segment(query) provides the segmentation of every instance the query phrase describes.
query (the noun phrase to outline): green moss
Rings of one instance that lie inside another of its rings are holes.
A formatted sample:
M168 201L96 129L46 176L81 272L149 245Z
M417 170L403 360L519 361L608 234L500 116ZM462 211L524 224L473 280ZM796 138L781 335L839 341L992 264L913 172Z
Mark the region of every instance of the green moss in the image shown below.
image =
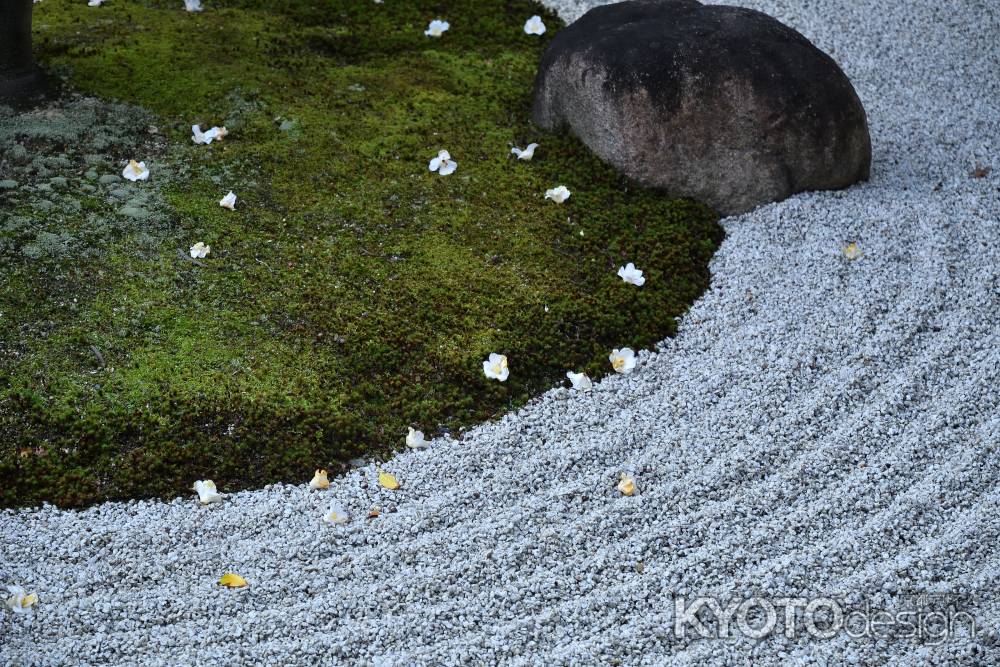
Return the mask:
M183 493L195 478L210 477L226 489L297 480L359 454L382 456L400 445L408 424L432 433L489 418L563 379L567 368L604 375L611 347L647 347L673 332L675 319L708 284L707 263L722 237L714 213L699 205L631 187L569 136L540 135L529 123L531 85L538 59L559 20L528 0L490 0L385 2L308 0L216 2L202 14L186 14L180 2L147 2L95 9L71 0L49 0L35 7L36 46L41 61L79 91L147 109L82 100L64 102L62 123L0 114L0 147L19 160L14 181L50 184L50 191L22 187L0 191L0 205L11 214L0 228L0 252L6 273L0 297L0 505L49 501L68 506L103 499ZM485 380L480 363L492 350L509 355L512 375L506 383ZM130 184L113 177L131 157L146 160L154 172L149 183ZM191 145L189 127L227 124L230 136L209 146ZM427 162L444 147L459 161L459 171L445 179L427 171ZM623 284L614 272L633 260L648 276L642 290ZM508 149L534 140L542 144L533 163L515 162ZM523 35L523 21L539 12L551 30L543 39ZM562 183L574 192L562 207L542 199L544 190ZM440 40L423 36L428 21L441 15L453 26ZM185 249L199 239L213 248L206 261L192 262ZM240 197L236 213L221 209L216 202L231 188ZM32 155L59 159L31 165Z

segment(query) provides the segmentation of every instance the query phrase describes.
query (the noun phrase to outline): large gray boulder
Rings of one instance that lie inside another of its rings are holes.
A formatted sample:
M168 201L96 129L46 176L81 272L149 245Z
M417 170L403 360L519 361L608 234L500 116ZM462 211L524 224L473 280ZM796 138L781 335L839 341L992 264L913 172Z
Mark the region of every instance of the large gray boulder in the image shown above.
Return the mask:
M595 8L559 33L543 56L535 84L534 123L550 131L566 126L603 160L641 184L705 202L724 214L739 213L805 190L844 188L869 176L871 147L865 112L852 85L835 62L796 31L760 12L731 6L704 6L695 0L634 0Z

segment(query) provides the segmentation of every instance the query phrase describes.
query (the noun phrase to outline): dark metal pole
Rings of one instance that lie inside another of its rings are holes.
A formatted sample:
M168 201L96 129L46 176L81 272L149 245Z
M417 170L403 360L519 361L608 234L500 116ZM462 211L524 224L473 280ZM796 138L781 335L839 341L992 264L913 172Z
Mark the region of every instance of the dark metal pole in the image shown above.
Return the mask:
M33 0L0 0L0 101L10 104L25 101L43 90L43 77L34 63L32 55L31 28Z

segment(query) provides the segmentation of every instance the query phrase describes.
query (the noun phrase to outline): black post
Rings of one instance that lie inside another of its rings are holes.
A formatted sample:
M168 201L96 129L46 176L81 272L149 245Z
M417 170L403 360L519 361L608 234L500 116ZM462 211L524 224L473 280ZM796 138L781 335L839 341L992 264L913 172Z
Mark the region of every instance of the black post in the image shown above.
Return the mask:
M31 28L33 0L0 0L0 102L11 104L26 101L43 90L43 77L34 63L32 53Z

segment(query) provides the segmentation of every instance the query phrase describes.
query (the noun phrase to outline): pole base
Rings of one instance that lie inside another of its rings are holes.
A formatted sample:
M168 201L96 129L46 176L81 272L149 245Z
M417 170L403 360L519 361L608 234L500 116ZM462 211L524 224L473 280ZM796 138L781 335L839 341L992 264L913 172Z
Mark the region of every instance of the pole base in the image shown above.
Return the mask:
M26 106L36 101L47 92L47 81L39 68L32 68L27 70L17 72L6 75L0 75L0 103L17 107Z

